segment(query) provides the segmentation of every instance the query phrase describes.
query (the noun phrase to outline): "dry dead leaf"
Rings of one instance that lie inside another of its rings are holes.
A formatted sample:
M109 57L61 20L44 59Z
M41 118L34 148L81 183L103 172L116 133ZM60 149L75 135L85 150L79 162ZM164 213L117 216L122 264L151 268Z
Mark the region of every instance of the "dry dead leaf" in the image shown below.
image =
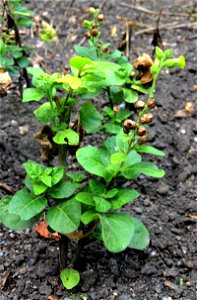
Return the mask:
M49 239L59 240L60 238L59 234L57 232L51 233L48 229L48 225L46 221L42 221L38 223L37 223L34 228L35 231L41 236L45 238L51 238Z
M184 118L191 117L195 116L196 112L194 105L192 102L188 102L185 104L185 108L176 112L175 117L178 118Z
M41 158L43 161L48 160L52 160L55 156L57 153L57 143L56 145L53 141L53 138L54 134L51 129L48 125L44 125L36 134L35 136L35 140L40 144L42 148L41 153Z
M8 90L11 85L12 81L10 76L8 72L3 72L2 73L3 69L0 65L1 70L0 73L0 94L1 96L5 96L6 95Z
M113 25L111 29L111 37L114 37L116 34L117 30L117 26L115 25Z
M195 114L195 108L193 103L191 102L187 102L185 105L185 111L192 114Z
M142 53L144 54L136 59L135 60L133 65L135 69L140 70L140 71L143 70L143 71L148 69L148 71L151 66L152 66L153 62L152 58L147 54L146 53Z
M52 295L50 295L50 297L49 295L47 299L50 300L58 300L58 298L56 296Z

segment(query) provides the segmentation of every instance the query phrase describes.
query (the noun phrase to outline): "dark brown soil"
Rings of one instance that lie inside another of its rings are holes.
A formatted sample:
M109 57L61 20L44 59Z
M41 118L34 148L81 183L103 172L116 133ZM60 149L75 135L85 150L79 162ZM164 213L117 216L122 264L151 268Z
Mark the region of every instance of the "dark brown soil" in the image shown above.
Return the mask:
M160 31L165 49L172 48L176 56L182 55L186 57L187 64L185 70L175 70L162 73L159 79L156 96L158 107L154 114L154 121L149 131L149 143L165 151L167 156L161 159L153 158L160 166L166 170L166 176L158 181L143 177L134 183L128 183L128 187L135 186L142 192L140 199L129 205L125 209L140 218L148 226L151 236L151 243L148 249L142 252L129 250L119 254L114 254L107 252L101 243L91 244L85 248L80 258L78 267L81 271L81 281L78 287L71 292L65 291L58 277L59 268L58 249L58 243L40 238L32 229L17 233L7 229L1 225L0 274L0 283L5 286L1 291L0 300L43 300L54 294L58 300L74 299L134 300L170 300L174 299L185 300L195 300L197 295L197 241L196 237L197 203L196 198L197 182L196 178L197 166L196 160L197 126L195 117L176 118L174 113L184 108L185 103L189 101L196 103L196 51L195 44L197 36L194 28L186 26L195 20L190 16L181 16L176 13L186 14L193 11L195 2L178 0L173 1L167 0L152 1L127 1L127 3L146 8L152 11L159 11L162 7L164 12L174 12L175 15L162 15L159 23L164 24L174 23L183 24L181 28L169 30L165 28ZM1 100L0 131L0 181L6 184L15 191L22 186L24 171L21 164L28 159L39 161L40 150L33 137L39 126L34 120L32 112L37 106L36 102L22 105L16 84L8 95ZM87 14L86 9L90 6L100 5L101 1L74 1L72 7L68 7L72 1L43 1L29 1L29 6L57 26L60 40L60 45L44 45L36 38L29 40L25 34L24 39L28 43L36 45L37 49L33 55L33 59L41 57L43 66L50 72L61 71L64 66L68 66L69 57L74 54L73 43L83 42L83 31L80 27L80 23ZM117 23L117 34L120 35L124 28L123 22L116 19L117 16L126 17L140 23L148 24L150 28L155 25L157 16L123 6L121 2L109 0L105 4L103 10L106 20L103 26L103 35L109 40L111 27ZM151 54L152 50L152 34L135 34L143 28L138 28L133 32L132 41L131 62L137 55L147 52ZM118 35L113 40L113 44L117 45ZM5 191L1 191L1 195L5 195Z

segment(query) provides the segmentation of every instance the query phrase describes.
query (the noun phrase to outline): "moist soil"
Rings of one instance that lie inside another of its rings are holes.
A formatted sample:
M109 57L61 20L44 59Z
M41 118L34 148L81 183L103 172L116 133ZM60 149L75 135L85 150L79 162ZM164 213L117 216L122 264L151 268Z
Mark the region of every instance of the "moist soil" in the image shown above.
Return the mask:
M124 28L124 17L148 27L136 27L132 34L131 53L131 61L144 52L152 53L152 33L138 33L143 29L154 27L158 16L153 13L163 8L163 13L160 18L160 24L167 26L160 30L164 48L171 48L176 56L182 55L186 57L187 64L184 70L175 69L161 72L157 87L156 98L158 105L154 112L154 120L148 132L148 143L166 152L166 158L146 157L167 171L165 177L158 181L142 176L137 181L125 183L127 187L137 188L141 193L140 198L133 203L126 206L124 210L141 219L149 229L151 237L151 244L146 251L135 251L130 249L118 254L109 253L100 242L92 243L85 247L78 261L78 267L81 273L80 285L71 291L65 289L59 279L58 242L41 238L32 228L19 232L14 232L1 225L0 276L1 289L0 300L82 299L153 300L157 299L168 300L174 299L191 300L196 299L197 279L197 245L196 232L197 209L196 194L197 182L195 177L197 169L196 157L197 129L195 115L188 115L176 118L177 111L183 110L186 102L196 103L196 33L193 26L187 25L196 22L190 14L195 11L195 2L189 1L147 1L128 1L124 3L149 9L151 13L126 7L120 1L105 1L103 8L105 19L103 26L103 36L106 41L111 41L114 48ZM34 134L40 125L35 122L32 111L38 107L37 103L21 103L17 80L6 97L1 99L0 134L0 156L1 183L7 184L15 193L21 186L25 175L22 165L28 158L40 162L40 148L34 140ZM81 21L87 17L87 7L92 6L99 6L101 1L42 1L26 2L33 9L56 27L60 41L59 45L52 44L46 45L36 37L31 37L23 31L23 39L26 44L32 44L36 49L32 56L32 63L39 64L48 72L60 72L68 66L69 57L74 55L73 45L77 43L84 44L84 31L80 26ZM105 137L96 133L93 138L86 137L86 143L99 145ZM110 37L111 28L117 25L117 32L114 37ZM182 24L180 28L168 29L167 25ZM107 100L104 95L97 100L101 104ZM6 195L6 190L0 190L1 196Z

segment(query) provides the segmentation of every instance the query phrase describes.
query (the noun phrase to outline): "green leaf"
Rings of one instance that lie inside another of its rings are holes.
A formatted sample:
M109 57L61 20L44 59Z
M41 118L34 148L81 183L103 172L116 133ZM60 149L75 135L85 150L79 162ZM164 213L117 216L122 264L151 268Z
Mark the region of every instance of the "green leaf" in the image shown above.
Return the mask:
M81 192L79 193L75 196L76 200L77 200L82 203L87 205L94 206L95 206L95 203L94 203L92 194L87 192Z
M81 215L81 219L82 223L86 225L90 223L95 220L99 219L99 214L94 210L89 210L85 212Z
M67 268L62 271L61 270L60 277L63 284L68 290L74 288L77 284L78 286L78 284L80 280L80 275L78 271L73 269Z
M104 193L105 195L106 189L103 184L96 180L92 179L90 180L89 181L89 186L92 193L97 196L102 196Z
M76 76L78 76L79 72L81 72L84 66L88 64L93 64L92 60L88 59L90 58L77 56L76 57L72 57L69 62L70 64L72 73Z
M143 86L139 85L131 85L131 87L132 89L140 92L144 94L149 94L150 92L150 88L144 88Z
M132 89L124 88L123 89L124 101L128 103L135 103L138 99L138 93Z
M17 22L17 24L20 28L20 26L24 26L29 28L33 28L34 26L34 22L31 20L24 18L19 19Z
M38 219L38 217L35 217L27 221L21 220L20 216L17 214L9 213L8 209L9 207L10 201L11 203L12 197L10 196L6 196L0 200L0 222L1 222L7 227L12 230L16 230L16 231L25 229L32 226Z
M68 198L74 194L77 189L77 188L76 184L71 182L72 181L64 181L56 185L47 191L48 194L52 197L56 199L59 199Z
M108 199L109 197L109 199L112 198L117 195L119 190L116 188L112 188L114 189L109 190L105 195L104 197Z
M111 180L112 176L111 172L106 169L106 167L101 160L99 153L99 151L96 147L90 146L86 146L88 147L84 147L77 150L76 155L78 161L82 166L84 169L90 173L103 177L107 182Z
M118 153L118 152L111 155L111 160L112 164L119 164L125 161L126 155L125 153L120 152Z
M103 198L99 197L93 197L93 198L95 205L96 211L101 212L108 212L106 211L110 210L111 206L111 203Z
M51 173L50 174L52 178L52 186L57 184L62 178L64 174L64 166L58 166L54 167L50 167L46 169L49 170L51 169Z
M110 213L112 214L100 215L99 217L101 222L102 230L102 238L105 246L110 252L114 252L115 253L120 252L126 249L128 246L131 240L134 233L134 225L132 220L130 216L129 216L125 214L118 213L120 214Z
M164 170L158 168L154 163L146 162L143 162L135 164L131 166L130 166L124 170L123 170L122 174L125 178L130 179L137 174L142 174L153 177L158 178L160 178L164 176L165 174Z
M26 68L29 64L29 59L25 56L23 56L17 59L17 64L22 68Z
M51 107L49 102L47 102L43 104L37 109L33 112L36 117L37 120L41 122L48 123L51 121L52 117ZM53 104L54 108L56 108L56 105L54 101Z
M75 45L74 44L74 48L77 54L83 57L88 58L94 60L98 59L97 58L97 56L96 52L93 47L89 48L83 46Z
M79 183L85 180L87 177L86 175L79 172L74 172L76 173L67 173L66 175L72 179L72 181L77 182L75 183Z
M24 90L23 95L22 101L25 102L34 101L38 101L42 99L45 95L45 93L41 92L35 88L28 88Z
M110 134L117 134L120 130L122 127L121 125L115 124L113 121L111 122L106 123L103 127L104 127L105 131L106 132Z
M150 242L150 236L148 231L146 227L139 219L132 217L130 218L133 220L134 226L134 233L132 238L128 246L130 248L139 250L143 250L148 247L148 246Z
M87 133L93 133L99 130L99 129L101 125L101 120L103 119L102 115L98 112L92 103L89 103L87 102L82 104L79 111L80 115L80 121L82 125L85 129Z
M122 122L122 121L126 119L134 113L129 110L120 108L117 114L116 115L116 121Z
M25 221L29 220L43 211L47 203L46 199L42 197L36 197L35 195L29 194L27 190L25 189L21 189L13 196L9 204L9 213L17 214L22 218L20 219Z
M111 200L111 208L112 210L116 210L118 209L127 203L132 201L138 198L140 194L135 190L133 189L130 190L122 188L118 190L118 194L112 199Z
M160 156L164 157L165 155L166 154L162 151L152 146L144 145L140 145L136 144L135 149L138 152L147 153L145 154L150 154L158 156Z
M56 144L67 144L72 146L80 144L79 143L79 134L73 130L71 129L65 129L65 130L57 132L53 139Z
M63 234L67 234L72 232L76 230L79 226L80 225L81 211L81 205L78 201L73 198L73 199L65 201L61 203L54 207L49 208L47 214L47 221L49 225L53 230Z

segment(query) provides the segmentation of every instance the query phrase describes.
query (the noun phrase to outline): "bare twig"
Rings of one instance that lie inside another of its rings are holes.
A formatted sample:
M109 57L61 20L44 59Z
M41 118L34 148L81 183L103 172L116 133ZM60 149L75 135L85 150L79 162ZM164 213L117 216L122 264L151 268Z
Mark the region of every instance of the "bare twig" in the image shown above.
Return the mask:
M179 24L175 25L168 24L170 25L166 24L163 24L159 26L159 30L163 29L167 30L174 29L185 28L189 29L196 28L196 23L187 23L183 24ZM134 33L134 36L140 35L146 33L153 33L151 32L155 31L156 27L152 27L138 31Z
M143 7L139 6L137 6L125 3L126 2L121 2L117 3L121 6L122 6L134 9L135 10L148 14L155 15L159 15L160 12L158 11L149 10ZM189 14L185 13L169 12L164 12L163 10L162 15L165 15L177 16L184 17L188 17Z
M8 281L9 277L11 274L11 273L12 272L8 271L2 281L1 285L1 289L2 291L5 287Z
M129 20L125 20L126 34L126 55L129 59L130 50L131 46L131 42L132 30L133 21Z
M12 194L13 192L13 191L7 184L0 182L0 189L1 189L5 190L8 194Z

